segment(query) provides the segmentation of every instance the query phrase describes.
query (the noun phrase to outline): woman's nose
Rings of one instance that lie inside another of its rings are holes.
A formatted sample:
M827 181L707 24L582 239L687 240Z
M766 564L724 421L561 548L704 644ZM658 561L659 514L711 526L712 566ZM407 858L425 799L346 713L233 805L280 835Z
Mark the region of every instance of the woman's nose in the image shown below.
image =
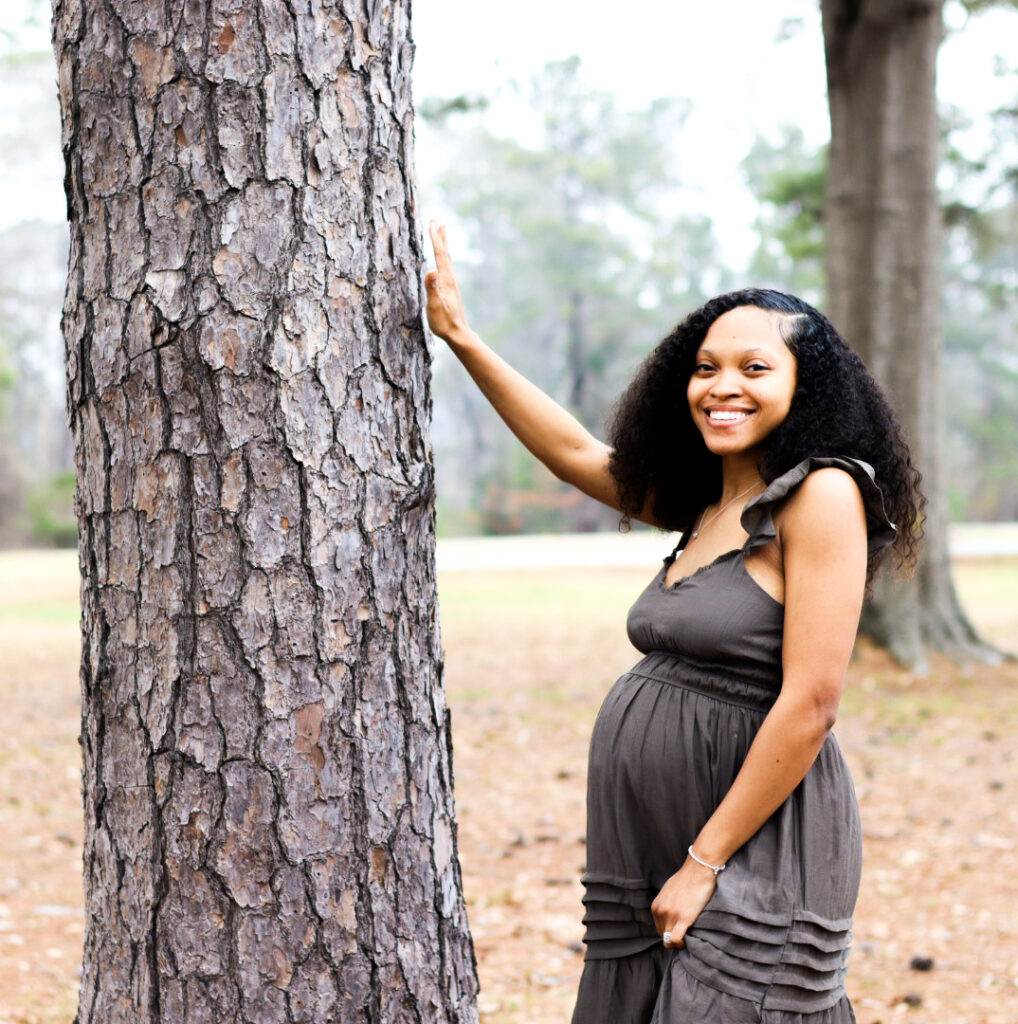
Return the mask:
M718 397L728 397L732 395L741 393L741 382L739 374L735 371L721 369L714 377L711 383L711 394Z

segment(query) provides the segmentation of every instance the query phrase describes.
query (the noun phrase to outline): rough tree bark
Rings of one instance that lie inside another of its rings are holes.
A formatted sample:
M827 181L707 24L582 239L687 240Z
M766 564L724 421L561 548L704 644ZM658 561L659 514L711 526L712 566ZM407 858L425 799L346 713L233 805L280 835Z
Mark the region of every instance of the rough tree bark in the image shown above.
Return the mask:
M941 371L941 209L936 184L941 142L936 99L936 58L942 35L942 0L822 0L832 138L826 207L828 304L832 318L888 390L915 451L929 501L920 568L911 581L886 573L877 581L874 598L864 614L863 629L907 665L923 670L928 646L962 658L995 659L996 652L980 640L961 609L952 582L947 543L947 504L942 458L943 405Z
M76 452L82 581L86 932L79 1016L81 1024L475 1021L476 980L456 859L448 719L441 688L435 593L427 354L421 320L420 245L412 194L409 0L56 0L54 14L72 245L65 309L69 412Z

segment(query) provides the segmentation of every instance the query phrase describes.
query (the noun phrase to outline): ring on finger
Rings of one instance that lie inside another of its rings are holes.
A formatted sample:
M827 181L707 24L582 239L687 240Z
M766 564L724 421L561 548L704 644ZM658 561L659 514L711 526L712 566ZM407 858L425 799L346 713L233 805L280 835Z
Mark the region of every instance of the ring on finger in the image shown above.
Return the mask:
M672 931L665 931L662 936L662 940L664 947L669 948L672 944Z

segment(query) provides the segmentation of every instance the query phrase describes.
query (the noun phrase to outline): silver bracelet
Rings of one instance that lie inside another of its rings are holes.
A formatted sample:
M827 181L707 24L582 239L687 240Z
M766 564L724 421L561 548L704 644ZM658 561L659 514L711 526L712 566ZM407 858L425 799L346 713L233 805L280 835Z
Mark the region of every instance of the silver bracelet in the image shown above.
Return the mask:
M691 844L687 851L689 856L698 864L709 869L713 872L715 879L717 875L727 867L726 863L719 866L712 865L701 859L694 851Z

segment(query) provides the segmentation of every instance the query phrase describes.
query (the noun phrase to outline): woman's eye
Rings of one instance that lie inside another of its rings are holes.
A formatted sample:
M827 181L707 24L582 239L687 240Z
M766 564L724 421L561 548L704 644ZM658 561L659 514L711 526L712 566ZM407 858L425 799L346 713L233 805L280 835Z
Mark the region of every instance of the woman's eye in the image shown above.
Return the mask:
M693 371L700 374L712 372L714 368L711 364L703 363L702 362L696 364Z
M753 363L748 366L747 369L752 372L761 372L769 370L770 368L767 364L759 363Z

